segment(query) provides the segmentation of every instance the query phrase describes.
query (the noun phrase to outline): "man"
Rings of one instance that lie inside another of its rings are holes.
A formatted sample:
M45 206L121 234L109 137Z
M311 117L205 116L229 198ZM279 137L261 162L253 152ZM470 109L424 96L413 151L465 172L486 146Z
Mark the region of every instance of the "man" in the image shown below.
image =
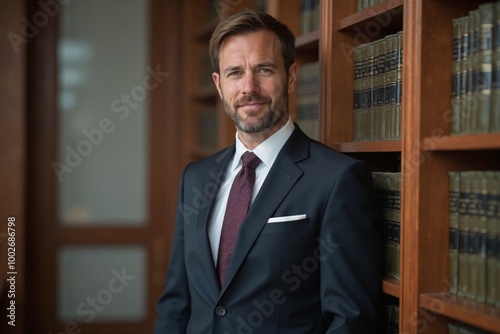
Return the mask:
M371 174L363 163L338 153L307 137L290 119L288 112L288 94L294 91L298 75L298 65L294 61L294 37L287 27L267 14L247 10L232 16L219 24L210 40L210 53L214 69L213 78L226 112L237 127L235 144L209 158L186 166L180 185L176 229L165 289L158 303L158 317L154 333L173 334L279 333L292 334L321 333L376 333L380 293L380 242L375 223L375 207L372 192ZM250 174L251 184L232 190L241 179ZM251 202L250 208L241 209L241 202ZM242 210L244 217L236 218ZM253 159L249 168L247 160Z

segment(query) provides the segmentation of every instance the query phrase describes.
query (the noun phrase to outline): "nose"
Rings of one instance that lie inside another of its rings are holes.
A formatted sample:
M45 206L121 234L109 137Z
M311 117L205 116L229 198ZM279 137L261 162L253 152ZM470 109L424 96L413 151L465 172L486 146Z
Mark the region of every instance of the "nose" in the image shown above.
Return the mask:
M245 76L243 83L243 87L242 91L243 95L255 95L259 93L259 84L257 76L253 73L246 73Z

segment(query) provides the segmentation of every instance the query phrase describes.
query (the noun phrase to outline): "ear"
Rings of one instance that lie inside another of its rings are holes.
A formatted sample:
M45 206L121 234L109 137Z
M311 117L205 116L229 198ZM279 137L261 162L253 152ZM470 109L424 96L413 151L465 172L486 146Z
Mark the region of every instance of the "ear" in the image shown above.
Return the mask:
M290 67L289 69L288 76L288 92L291 93L294 91L297 85L297 83L299 72L299 68L298 63L294 62Z
M220 83L220 76L217 72L213 72L212 74L212 78L217 89L219 94L220 98L223 99L222 90L221 92Z

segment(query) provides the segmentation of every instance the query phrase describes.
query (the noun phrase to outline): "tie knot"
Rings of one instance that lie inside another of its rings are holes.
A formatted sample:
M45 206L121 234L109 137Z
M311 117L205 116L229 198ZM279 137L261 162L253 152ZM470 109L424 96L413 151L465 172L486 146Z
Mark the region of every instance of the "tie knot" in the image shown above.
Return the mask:
M255 170L257 167L261 162L261 160L252 152L247 151L247 152L244 153L241 158L242 160L243 168L247 167Z

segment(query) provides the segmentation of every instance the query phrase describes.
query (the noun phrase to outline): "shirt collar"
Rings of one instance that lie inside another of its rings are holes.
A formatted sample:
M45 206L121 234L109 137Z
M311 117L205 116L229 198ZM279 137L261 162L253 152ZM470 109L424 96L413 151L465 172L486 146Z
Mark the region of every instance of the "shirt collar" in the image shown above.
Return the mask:
M295 127L290 117L289 118L285 125L251 151L261 160L263 164L269 167L271 167L280 151L294 130ZM230 173L241 166L241 158L242 154L249 150L246 147L241 141L236 132L235 154L229 169Z

